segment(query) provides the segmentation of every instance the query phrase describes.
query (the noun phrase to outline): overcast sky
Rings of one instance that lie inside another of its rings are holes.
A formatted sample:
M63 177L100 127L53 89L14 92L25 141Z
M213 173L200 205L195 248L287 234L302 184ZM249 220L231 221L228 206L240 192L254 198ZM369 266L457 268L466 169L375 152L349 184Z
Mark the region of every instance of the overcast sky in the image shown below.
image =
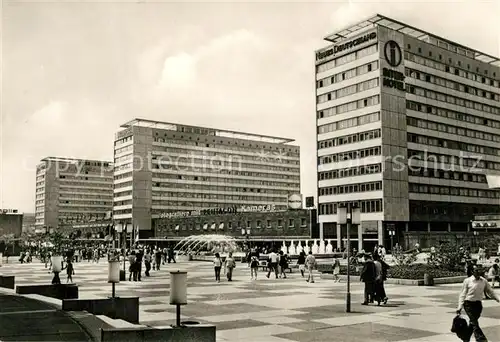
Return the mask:
M375 13L380 13L494 55L500 55L500 1L422 1L418 2L340 1L326 3L268 2L171 3L142 1L138 3L85 1L64 3L53 1L12 2L4 0L2 11L2 104L0 174L0 208L17 208L26 212L34 212L35 166L45 155L113 160L113 136L119 125L135 117L139 117L295 138L302 150L302 194L315 195L315 137L314 50L325 46L324 36Z

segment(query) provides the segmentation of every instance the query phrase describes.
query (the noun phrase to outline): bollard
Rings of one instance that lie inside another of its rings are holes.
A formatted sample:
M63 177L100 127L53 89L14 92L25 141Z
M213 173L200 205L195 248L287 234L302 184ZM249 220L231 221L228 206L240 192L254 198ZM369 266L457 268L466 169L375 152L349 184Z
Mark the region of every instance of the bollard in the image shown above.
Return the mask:
M187 272L183 271L178 271L174 272L170 272L170 305L176 305L176 326L179 327L181 326L181 314L180 307L187 304Z
M115 298L115 284L120 282L120 261L109 261L108 264L108 283L112 283L112 298Z
M52 284L61 284L61 282L59 276L60 271L61 273L62 267L62 256L55 255L51 257L52 263L52 270L54 274L53 281L52 279Z

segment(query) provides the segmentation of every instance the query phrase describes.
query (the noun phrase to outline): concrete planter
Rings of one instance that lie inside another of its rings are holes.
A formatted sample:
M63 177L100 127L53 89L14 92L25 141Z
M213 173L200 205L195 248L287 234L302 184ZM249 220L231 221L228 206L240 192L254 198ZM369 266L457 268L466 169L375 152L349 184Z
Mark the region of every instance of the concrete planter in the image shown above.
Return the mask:
M54 298L62 300L67 299L78 299L78 286L74 284L44 284L40 285L20 285L16 286L16 294L37 294L43 296Z
M67 299L63 300L62 307L62 311L86 311L95 315L104 315L114 319L121 319L131 323L136 324L139 322L139 297L114 297L116 298L96 299Z
M216 342L216 327L212 325L197 324L195 325L188 325L180 327L154 328L144 328L144 327L120 329L101 329L101 342L121 342L125 341L144 342L155 342L159 341L180 342L193 341Z
M385 282L385 284L405 285L418 286L426 286L424 280L425 279L406 279L388 278ZM459 276L457 277L434 278L433 281L434 285L447 284L462 283L467 276ZM333 274L321 273L321 279L333 279ZM351 282L360 282L359 276L351 276ZM344 281L347 279L347 275L339 275L339 278Z
M15 288L15 276L0 276L0 287L4 288L13 289Z

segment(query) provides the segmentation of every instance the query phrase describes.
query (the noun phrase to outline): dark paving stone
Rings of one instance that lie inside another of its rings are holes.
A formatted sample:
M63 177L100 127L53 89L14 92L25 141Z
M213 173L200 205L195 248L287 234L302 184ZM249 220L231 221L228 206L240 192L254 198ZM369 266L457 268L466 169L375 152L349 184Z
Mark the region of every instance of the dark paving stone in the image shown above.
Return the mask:
M307 331L276 335L275 336L302 342L328 342L332 341L353 342L365 341L376 342L392 342L401 341L409 339L430 337L437 334L424 331L395 327L373 323L359 324L332 328L318 329L312 333Z
M496 325L498 326L492 327L482 328L483 332L490 342L500 342L500 325Z
M483 310L481 316L482 317L492 318L499 319L499 325L500 323L500 306L496 306L498 307L493 307L483 308Z
M223 330L236 329L247 328L265 326L270 325L267 323L251 320L252 319L248 320L228 321L224 322L212 323L216 326L216 330L219 331Z
M146 298L143 299L145 300L141 300L141 297L139 300L139 305L157 305L166 304L156 300L149 300Z
M188 305L182 308L182 315L197 317L223 315L236 314L244 312L246 313L251 312L259 312L273 310L269 308L261 306L246 304L235 304L213 305L207 304L202 302L198 302L194 305ZM173 307L163 311L171 312L175 312L175 306L171 306Z
M281 324L279 325L286 326L292 328L299 329L305 331L312 331L320 329L331 328L331 325L330 325L323 323L311 321L306 321L302 322L290 323L285 324ZM292 315L294 316L289 316L291 317L299 319L300 318L296 315Z

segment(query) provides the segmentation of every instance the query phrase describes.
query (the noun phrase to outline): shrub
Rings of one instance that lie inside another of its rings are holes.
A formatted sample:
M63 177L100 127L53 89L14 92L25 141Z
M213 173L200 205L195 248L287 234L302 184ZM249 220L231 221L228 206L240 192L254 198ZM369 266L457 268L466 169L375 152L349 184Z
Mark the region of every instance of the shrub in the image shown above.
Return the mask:
M463 269L463 264L464 252L459 249L458 247L448 243L440 245L442 246L436 248L436 252L433 258L429 258L428 263L431 266L445 270L450 271L459 271Z
M388 271L388 278L403 279L410 279L414 280L419 279L423 279L425 272L435 278L450 277L458 276L462 276L465 274L463 272L453 271L446 270L434 267L430 265L424 264L413 264L404 266L398 265L392 266ZM362 267L360 267L358 272L355 266L351 266L351 270L350 272L351 276L359 277ZM347 267L341 265L340 274L345 275L347 274ZM332 273L331 267L325 270L323 273Z

